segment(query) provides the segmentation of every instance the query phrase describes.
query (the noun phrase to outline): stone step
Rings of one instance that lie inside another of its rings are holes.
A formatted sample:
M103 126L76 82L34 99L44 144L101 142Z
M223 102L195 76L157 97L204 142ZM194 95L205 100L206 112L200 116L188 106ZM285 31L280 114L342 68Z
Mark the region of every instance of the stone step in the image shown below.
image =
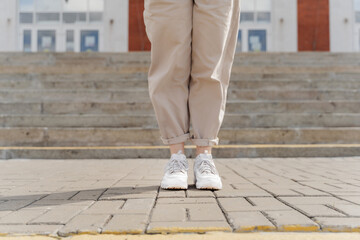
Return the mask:
M95 146L93 147L11 147L13 148L0 147L0 159L97 159L101 160L104 159L155 158L160 158L169 159L169 149L165 146L135 146L103 147ZM252 145L248 144L240 145L221 145L212 149L213 156L217 158L243 158L266 157L297 158L300 162L302 157L333 157L360 156L360 144L296 144L256 144ZM195 146L191 146L185 145L185 153L188 158L196 158Z
M0 128L0 146L100 146L145 145L149 146L158 145L163 145L160 139L160 134L158 128L58 128L50 128L46 127L34 128L30 127L20 128L5 128ZM222 128L219 133L219 138L222 144L336 144L355 144L360 142L360 127L318 127L304 128L296 127L294 128Z
M68 115L25 115L0 115L0 126L5 127L73 127L77 128L100 127L109 127L126 128L131 127L154 128L158 127L156 120L155 115L151 114L127 114L105 115L97 114L91 115L80 115L76 114ZM311 113L307 114L303 113L279 113L275 114L225 114L222 127L227 128L248 128L253 127L257 128L268 127L342 127L360 127L360 113L356 114L336 113L331 114L325 113Z
M34 53L30 54L18 53L2 53L0 56L0 65L7 66L19 66L23 65L44 66L69 66L67 65L88 66L94 65L97 66L116 66L120 67L127 64L138 65L148 65L150 62L150 51L144 52L110 53ZM359 54L355 53L337 53L321 52L312 53L308 52L288 53L273 53L267 52L266 54L262 53L235 53L234 65L264 65L268 66L277 65L285 66L300 65L312 66L316 65L321 66L327 66L331 63L338 65L352 65L356 66L360 59Z
M79 90L36 89L20 90L2 90L0 92L0 102L30 102L34 101L49 102L65 101L69 99L75 102L78 101L122 101L139 102L150 101L148 89L108 90L93 90L95 89ZM355 89L337 90L331 89L319 90L321 89L301 90L289 90L285 91L281 90L254 90L228 89L227 100L260 100L283 101L296 100L300 101L317 100L321 101L340 100L345 100L349 99L356 100L360 100L360 89Z
M147 80L126 80L118 81L114 80L110 81L106 80L97 81L81 80L74 79L73 81L45 80L11 79L13 80L0 80L0 89L5 90L34 90L38 89L55 90L74 90L72 89L82 90L148 90L148 84ZM272 90L276 91L283 90L313 90L311 89L324 90L328 89L335 90L360 89L360 77L359 80L301 80L274 80L270 81L266 80L260 80L256 81L252 80L244 80L236 81L230 80L229 89L250 90Z
M1 114L13 115L15 116L25 114L41 114L50 115L54 114L58 115L75 114L148 114L154 114L153 105L149 102L98 102L91 101L87 102L60 102L48 103L34 102L24 103L20 102L12 103L8 103L0 102L0 110ZM226 114L261 114L300 113L316 113L320 114L331 113L355 113L360 113L360 101L281 101L235 101L229 100L226 105Z
M56 81L61 82L71 82L76 81L93 82L114 81L118 82L123 81L147 81L148 73L147 71L128 72L119 72L113 73L112 71L99 73L89 71L81 73L70 73L66 71L51 73L36 73L31 71L27 71L6 73L0 71L0 81L8 81L12 80L19 81L52 82ZM338 81L347 80L360 81L359 76L360 72L336 72L332 71L316 72L294 72L290 73L286 72L268 73L265 72L260 68L258 72L248 72L246 71L238 73L233 71L231 74L231 81L261 81L266 82L283 80L290 81L308 81L331 80Z

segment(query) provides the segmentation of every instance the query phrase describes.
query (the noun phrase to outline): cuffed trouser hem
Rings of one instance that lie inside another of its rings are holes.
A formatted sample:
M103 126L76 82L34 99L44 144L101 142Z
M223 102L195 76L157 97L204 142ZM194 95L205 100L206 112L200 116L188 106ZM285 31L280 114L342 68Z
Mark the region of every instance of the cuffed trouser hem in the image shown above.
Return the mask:
M190 133L186 133L182 135L181 135L171 138L166 138L168 139L161 137L160 137L163 143L166 144L175 144L184 142L190 138Z
M193 138L193 135L190 139L190 140L194 145L201 146L213 146L218 145L219 141L219 138L217 137L214 139L197 139Z

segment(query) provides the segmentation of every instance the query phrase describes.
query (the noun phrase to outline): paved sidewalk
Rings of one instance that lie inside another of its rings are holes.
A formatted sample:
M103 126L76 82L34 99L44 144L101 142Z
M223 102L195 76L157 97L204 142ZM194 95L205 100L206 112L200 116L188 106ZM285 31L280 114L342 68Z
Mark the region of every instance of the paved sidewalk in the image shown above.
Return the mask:
M222 231L229 232L276 231L317 232L360 232L360 157L338 157L334 158L258 158L214 159L223 181L224 189L217 191L198 190L193 186L192 158L190 159L189 190L161 190L159 185L167 159L81 160L0 160L0 234L40 234L54 236L67 236L80 233L137 233L168 233Z

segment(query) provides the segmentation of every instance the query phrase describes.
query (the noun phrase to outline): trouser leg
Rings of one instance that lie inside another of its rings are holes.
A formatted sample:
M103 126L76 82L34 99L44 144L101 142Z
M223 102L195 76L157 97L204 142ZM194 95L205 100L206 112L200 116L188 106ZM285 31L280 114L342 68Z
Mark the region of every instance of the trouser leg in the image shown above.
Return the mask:
M228 86L235 53L237 39L240 19L240 0L194 0L193 15L192 57L192 64L189 94L189 109L193 133L190 139L193 143L199 146L209 146L218 145L219 140L218 134L224 117Z
M189 127L190 123L189 116L188 102L190 70L191 66L191 45L193 0L145 0L143 13L146 32L151 43L151 62L148 73L148 79L149 95L153 105L160 131L161 139L164 144L172 144L184 142L190 138Z

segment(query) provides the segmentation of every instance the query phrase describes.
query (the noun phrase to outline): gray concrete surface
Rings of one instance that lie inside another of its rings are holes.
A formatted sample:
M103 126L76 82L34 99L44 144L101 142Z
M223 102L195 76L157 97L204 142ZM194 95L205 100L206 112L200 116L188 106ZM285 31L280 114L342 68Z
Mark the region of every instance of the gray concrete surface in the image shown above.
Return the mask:
M167 159L132 159L110 160L106 159L70 160L36 160L16 159L0 161L0 234L35 234L64 237L75 234L84 233L100 234L111 233L119 234L128 233L138 234L151 233L181 233L186 232L199 233L216 231L229 232L360 232L360 157L335 157L331 158L215 158L215 162L223 181L224 189L217 191L197 190L193 183L192 159L188 158L190 166L188 190L160 190L159 185Z

